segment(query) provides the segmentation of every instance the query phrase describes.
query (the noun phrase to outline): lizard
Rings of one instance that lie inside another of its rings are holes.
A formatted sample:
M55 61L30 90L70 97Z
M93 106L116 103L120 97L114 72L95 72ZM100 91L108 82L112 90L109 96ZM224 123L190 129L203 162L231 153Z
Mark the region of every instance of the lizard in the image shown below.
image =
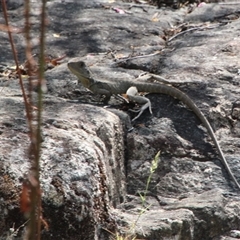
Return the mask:
M151 105L150 100L145 97L139 95L137 91L144 92L155 93L159 93L169 95L183 102L188 108L194 112L196 116L200 119L202 123L207 130L219 154L221 161L228 173L231 178L238 188L240 190L240 185L233 174L225 158L221 148L218 142L214 132L209 122L202 112L193 101L189 96L180 90L172 86L165 83L153 83L139 82L128 80L120 80L116 81L104 80L96 80L93 76L91 72L83 61L73 59L68 62L67 66L72 73L77 76L78 80L84 87L88 89L95 94L105 95L105 102L108 102L111 96L117 94L127 94L128 100L136 102L143 105L137 117L148 107L151 113Z

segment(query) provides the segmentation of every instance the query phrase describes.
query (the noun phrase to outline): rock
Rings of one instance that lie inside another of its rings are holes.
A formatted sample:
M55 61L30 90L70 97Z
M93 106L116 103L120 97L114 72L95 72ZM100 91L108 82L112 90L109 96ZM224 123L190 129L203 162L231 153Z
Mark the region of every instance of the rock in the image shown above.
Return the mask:
M97 235L104 239L105 231L101 233L100 226L104 226L113 231L116 227L109 211L111 206L116 206L123 201L126 193L125 184L124 152L122 124L117 116L106 110L87 105L80 105L76 106L62 101L51 100L46 99L44 112L42 133L43 137L41 160L41 174L42 198L44 209L44 217L50 227L49 232L43 231L43 237L47 239L51 233L54 237L61 238L73 237L77 234L82 239L93 239ZM4 174L4 178L11 182L11 191L15 193L14 201L7 201L1 198L1 209L7 216L2 216L1 221L7 225L6 219L14 213L18 207L18 203L21 186L21 179L28 170L29 165L27 152L29 141L23 114L23 105L20 99L12 97L1 97L1 110L8 118L1 117L2 126L1 139L1 159L3 163L1 170ZM5 181L1 188L2 195L8 197L7 193L10 189L5 189ZM62 228L63 224L72 226L71 233ZM20 222L15 218L14 223L19 226ZM86 228L90 232L85 236ZM3 231L1 236L6 236Z
M239 229L239 194L223 166L207 132L197 117L178 100L162 94L150 94L146 95L152 102L153 116L147 111L135 122L130 122L128 116L135 117L134 113L126 110L132 107L113 96L108 107L102 104L99 96L95 96L78 83L77 78L68 71L66 63L62 64L46 72L47 91L44 100L42 134L41 179L43 216L49 227L49 231L42 230L42 239L89 239L100 240L113 238L118 230L120 235L136 234L138 238L151 239L180 239L209 240L237 238ZM114 81L121 79L134 79L146 71L161 75L190 96L207 117L214 129L225 156L236 178L240 181L239 141L239 38L238 34L239 24L236 8L228 4L219 6L205 4L202 9L195 8L190 14L187 8L175 10L168 8L158 9L147 4L128 3L120 1L61 1L48 1L48 15L49 23L46 35L46 52L56 57L67 54L65 61L73 57L79 57L87 63L97 79L108 79ZM1 76L1 85L3 89L0 99L0 162L0 194L0 235L2 239L12 236L22 224L16 237L22 238L26 221L19 210L19 196L21 192L22 180L29 167L28 154L29 145L28 130L21 93L18 82ZM14 65L6 34L2 32L0 36L2 47L0 57L1 61L10 66ZM9 11L11 22L14 26L23 26L23 12ZM161 151L159 162L146 191L152 160L158 151ZM14 35L21 63L25 61L22 35ZM37 33L38 15L33 13L34 52L38 48ZM146 190L145 205L138 193L143 197ZM136 227L130 227L138 219ZM124 14L116 11L117 6Z
M22 6L23 6L24 2L23 0L5 0L7 8L7 10L15 10ZM0 5L0 11L2 11L2 5Z

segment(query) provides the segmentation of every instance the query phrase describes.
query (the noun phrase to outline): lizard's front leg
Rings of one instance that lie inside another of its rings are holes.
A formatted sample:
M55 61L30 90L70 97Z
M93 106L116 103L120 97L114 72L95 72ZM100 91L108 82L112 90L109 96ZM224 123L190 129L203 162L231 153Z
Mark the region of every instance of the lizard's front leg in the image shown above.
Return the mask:
M107 104L111 97L112 93L108 90L104 88L100 82L99 83L95 83L89 86L89 88L94 94L98 94L102 96L103 95L105 96L103 100L103 102Z
M136 111L132 110L130 111L139 112L139 113L136 117L131 120L134 121L138 118L140 117L144 110L146 110L148 107L150 112L152 115L151 103L149 99L143 96L140 96L136 87L133 86L129 88L126 93L127 97L129 100L137 103L143 105L140 109L141 110Z

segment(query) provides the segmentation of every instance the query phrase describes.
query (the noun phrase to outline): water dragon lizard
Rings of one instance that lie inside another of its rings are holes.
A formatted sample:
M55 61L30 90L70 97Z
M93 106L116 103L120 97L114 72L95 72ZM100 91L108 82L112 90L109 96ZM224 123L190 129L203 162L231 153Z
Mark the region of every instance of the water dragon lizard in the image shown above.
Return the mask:
M169 95L180 100L194 112L201 121L208 131L220 156L222 163L226 169L231 178L240 190L240 186L233 174L224 156L216 137L214 132L208 120L201 111L195 104L190 97L178 89L172 86L165 83L154 83L140 82L125 80L112 81L108 80L98 80L94 79L92 74L84 62L72 59L68 63L68 67L71 72L76 75L81 84L95 94L105 95L105 101L108 101L113 94L126 94L130 101L134 101L138 103L143 105L138 115L135 119L139 117L143 111L148 107L151 113L151 105L150 100L145 97L139 95L138 92L160 93Z

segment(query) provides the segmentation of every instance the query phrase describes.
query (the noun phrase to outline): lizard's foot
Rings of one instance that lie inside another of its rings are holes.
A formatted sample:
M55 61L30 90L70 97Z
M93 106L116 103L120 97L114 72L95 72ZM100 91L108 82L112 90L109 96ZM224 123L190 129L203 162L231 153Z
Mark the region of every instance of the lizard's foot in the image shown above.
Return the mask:
M139 112L139 113L136 117L131 120L134 121L139 118L146 109L149 108L150 113L152 114L151 104L150 100L148 98L149 101L150 102L148 102L142 106L139 110L131 110L129 111L135 112Z
M105 104L108 104L109 100L110 100L111 96L101 95L102 102Z

